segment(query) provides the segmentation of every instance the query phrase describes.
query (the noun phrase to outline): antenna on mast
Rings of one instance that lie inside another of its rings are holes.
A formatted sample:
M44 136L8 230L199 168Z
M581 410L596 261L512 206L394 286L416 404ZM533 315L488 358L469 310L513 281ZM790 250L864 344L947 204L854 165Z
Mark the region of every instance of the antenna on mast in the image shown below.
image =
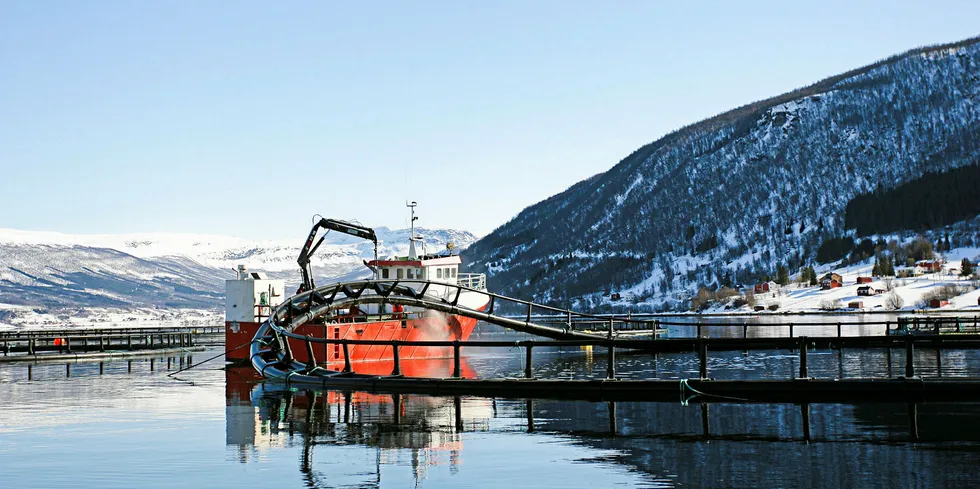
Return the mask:
M416 259L418 255L416 248L416 242L417 238L414 229L414 223L418 218L415 214L415 207L418 205L416 201L406 201L406 206L411 209L410 234L410 238L409 259ZM423 253L424 255L424 248Z

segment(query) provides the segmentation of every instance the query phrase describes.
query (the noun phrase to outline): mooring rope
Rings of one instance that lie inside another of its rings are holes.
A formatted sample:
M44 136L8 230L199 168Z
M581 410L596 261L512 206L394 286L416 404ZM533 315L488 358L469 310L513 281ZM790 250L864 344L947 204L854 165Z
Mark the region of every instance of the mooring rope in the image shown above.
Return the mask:
M246 346L251 346L252 342L248 342L230 350L223 352L216 356L212 357L193 365L190 365L184 368L171 373L167 374L168 377L172 377L172 376L203 364L227 354L228 353L235 351Z

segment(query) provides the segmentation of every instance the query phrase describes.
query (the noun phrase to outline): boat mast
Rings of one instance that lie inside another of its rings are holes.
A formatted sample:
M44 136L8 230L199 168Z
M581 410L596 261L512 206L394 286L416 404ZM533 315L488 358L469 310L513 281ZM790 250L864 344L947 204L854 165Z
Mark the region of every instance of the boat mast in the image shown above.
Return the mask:
M416 259L418 255L416 248L416 237L414 229L414 223L418 218L416 217L414 212L417 205L417 201L411 201L410 203L406 200L406 206L410 208L411 212L410 233L410 238L409 259Z

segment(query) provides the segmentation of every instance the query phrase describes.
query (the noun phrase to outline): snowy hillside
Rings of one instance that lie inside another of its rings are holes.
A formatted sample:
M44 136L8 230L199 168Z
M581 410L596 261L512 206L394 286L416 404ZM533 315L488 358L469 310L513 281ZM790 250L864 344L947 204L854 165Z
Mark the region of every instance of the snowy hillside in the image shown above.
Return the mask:
M203 310L223 307L224 280L234 276L232 268L243 263L254 271L267 271L272 277L285 279L289 287L294 288L300 283L296 259L305 234L289 240L253 241L224 236L172 234L82 235L0 229L0 322L17 322L10 318L82 307L124 311L138 309L172 308ZM374 258L372 244L344 235L330 232L312 261L318 283L332 280L367 276L362 260ZM416 229L424 236L429 250L443 250L449 240L462 249L476 239L467 231ZM407 253L409 230L377 229L380 257ZM33 321L46 322L52 319L34 317Z
M914 181L926 174L980 163L980 37L950 45L918 49L770 99L750 104L679 130L636 150L609 170L578 183L563 192L530 207L470 247L471 271L487 271L498 291L513 296L586 309L603 307L612 292L629 292L634 310L686 310L689 297L701 287L754 283L783 265L792 270L814 263L823 242L854 233L844 228L846 206L854 196ZM941 230L955 232L957 246L977 244L976 220L969 220ZM932 238L929 229L911 229Z
M889 277L872 277L873 263L869 261L841 268L829 267L818 269L818 276L833 272L842 276L844 286L825 290L818 286L795 283L775 288L769 292L754 294L754 306L764 308L767 312L782 313L815 312L876 312L926 310L930 312L955 311L980 314L980 284L975 277L964 277L959 274L959 264L964 257L975 263L980 257L980 248L965 247L952 250L945 255L946 264L941 272L903 278ZM742 313L752 311L756 308L749 305L732 308L732 301L718 303L703 312L708 313ZM926 299L944 288L955 288L956 295L948 300L948 304L934 308ZM883 292L867 296L858 294L858 289L865 286ZM857 284L858 277L872 278L872 282Z

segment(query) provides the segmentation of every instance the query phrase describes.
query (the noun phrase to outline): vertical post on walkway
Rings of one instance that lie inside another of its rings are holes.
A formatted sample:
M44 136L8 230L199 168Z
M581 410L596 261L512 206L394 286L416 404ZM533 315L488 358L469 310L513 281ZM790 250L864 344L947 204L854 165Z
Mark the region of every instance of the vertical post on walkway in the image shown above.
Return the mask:
M914 364L913 360L914 356L914 338L911 334L906 337L906 362L905 377L914 377Z
M743 338L747 338L748 325L747 323L743 323L742 330L743 328Z
M838 322L837 325L837 336L839 339L842 335L842 327L840 322Z
M802 336L799 341L800 353L800 365L799 378L808 378L807 353L807 336Z
M30 355L34 355L35 353L35 345L36 339L31 337L28 341L28 354Z
M458 339L453 341L454 359L454 364L453 373L452 377L457 379L461 377L461 368L460 347L460 343Z
M65 337L65 340L66 352L70 354L72 353L71 348L71 338L69 337Z
M525 378L529 379L533 378L532 369L532 354L533 342L530 341L525 344L526 349L525 368L524 374Z
M400 351L399 342L396 340L392 342L393 354L393 370L391 374L393 376L401 376L400 365Z
M697 333L697 337L700 338L702 337L702 325L701 321L698 321L697 323L697 327L696 331Z
M789 325L789 336L792 338L794 335L794 325L795 324L791 323Z
M699 370L700 378L705 379L707 378L707 343L702 339L699 343Z

